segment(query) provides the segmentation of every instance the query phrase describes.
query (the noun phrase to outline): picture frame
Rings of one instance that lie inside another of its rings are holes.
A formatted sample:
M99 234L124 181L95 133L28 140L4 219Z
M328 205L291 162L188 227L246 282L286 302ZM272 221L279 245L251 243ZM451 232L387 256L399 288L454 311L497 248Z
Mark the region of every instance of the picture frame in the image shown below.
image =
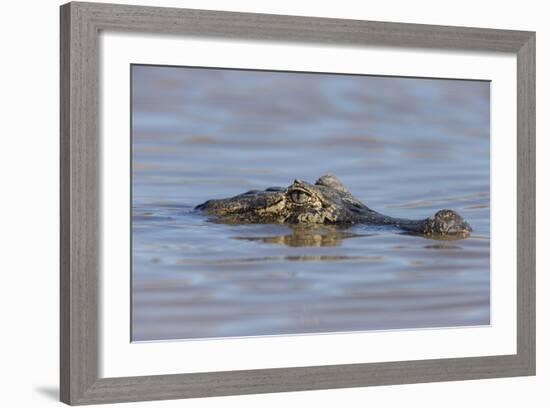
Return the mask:
M63 402L74 405L292 391L534 375L535 371L535 32L306 17L74 2L63 5L60 10L61 27L60 185L60 244L60 397ZM517 354L510 355L281 368L109 378L100 378L98 334L100 329L98 305L100 301L99 271L100 267L100 244L99 211L101 150L99 144L99 34L102 30L201 37L356 46L374 45L396 47L514 53L517 61Z

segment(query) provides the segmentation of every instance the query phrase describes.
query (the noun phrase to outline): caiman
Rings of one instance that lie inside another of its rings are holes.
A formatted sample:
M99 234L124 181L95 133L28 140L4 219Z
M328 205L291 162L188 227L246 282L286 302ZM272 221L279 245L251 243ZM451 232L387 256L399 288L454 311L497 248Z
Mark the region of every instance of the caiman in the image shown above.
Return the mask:
M225 223L244 223L329 224L338 225L361 224L393 227L406 233L442 239L455 239L466 238L472 232L472 228L455 210L443 209L424 219L411 219L397 218L382 214L370 208L352 195L335 175L328 174L321 177L313 184L297 179L287 187L271 187L264 190L253 190L228 198L208 200L194 208L204 213L216 216L217 221Z

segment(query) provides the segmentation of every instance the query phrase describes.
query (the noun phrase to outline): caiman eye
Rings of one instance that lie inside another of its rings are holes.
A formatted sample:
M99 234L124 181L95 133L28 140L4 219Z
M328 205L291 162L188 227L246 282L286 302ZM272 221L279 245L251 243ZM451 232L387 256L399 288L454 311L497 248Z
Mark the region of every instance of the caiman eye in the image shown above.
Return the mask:
M310 194L307 193L301 190L294 190L290 192L290 197L293 202L299 204L303 204L309 201L311 197Z

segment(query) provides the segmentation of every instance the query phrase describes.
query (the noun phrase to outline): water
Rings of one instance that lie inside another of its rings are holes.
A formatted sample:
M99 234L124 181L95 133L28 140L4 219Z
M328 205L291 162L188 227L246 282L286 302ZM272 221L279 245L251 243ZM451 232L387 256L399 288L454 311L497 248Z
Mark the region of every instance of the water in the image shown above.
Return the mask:
M133 66L132 218L132 335L133 341L485 325L490 324L489 219L489 86L488 82L277 73L269 72ZM443 208L456 209L475 230L468 240L444 241L404 235L395 230L365 226L350 227L265 225L228 225L212 222L191 208L207 199L228 197L253 189L288 185L296 178L313 182L327 171L337 175L353 194L378 212L402 218L424 218Z

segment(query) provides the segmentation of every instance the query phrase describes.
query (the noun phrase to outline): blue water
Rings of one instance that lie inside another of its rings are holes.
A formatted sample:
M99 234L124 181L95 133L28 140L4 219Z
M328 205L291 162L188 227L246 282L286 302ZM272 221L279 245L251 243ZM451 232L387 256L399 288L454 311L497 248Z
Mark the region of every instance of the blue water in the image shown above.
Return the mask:
M489 162L489 82L164 67L133 66L132 77L132 240L132 337L134 341L347 331L485 325L490 324L489 221ZM226 225L212 222L190 210L204 200L236 195L247 190L289 185L296 177L313 182L327 171L338 176L355 196L381 213L404 218L425 218L441 208L458 210L475 230L468 240L440 241L404 235L392 230L361 226L346 228L315 226L295 228L283 225Z

